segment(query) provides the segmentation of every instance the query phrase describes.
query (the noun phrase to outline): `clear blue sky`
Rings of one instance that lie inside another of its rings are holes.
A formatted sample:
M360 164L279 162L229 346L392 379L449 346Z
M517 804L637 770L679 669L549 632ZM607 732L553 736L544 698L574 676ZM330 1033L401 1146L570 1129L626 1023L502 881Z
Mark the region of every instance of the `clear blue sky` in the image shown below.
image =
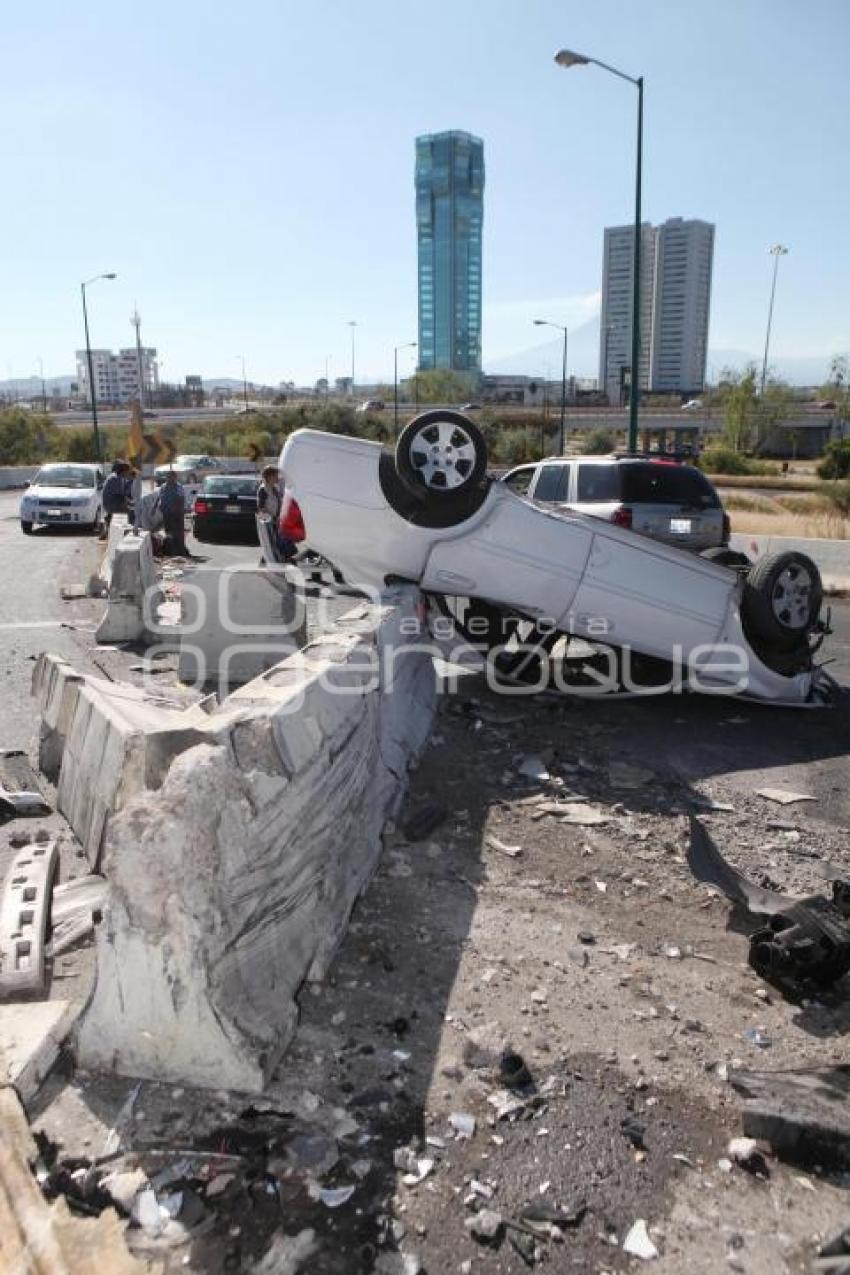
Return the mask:
M78 283L103 270L120 276L90 290L93 343L114 347L131 343L129 316L137 300L146 341L158 345L169 380L190 373L238 375L242 350L254 379L314 381L329 358L332 377L349 370L349 319L357 319L358 376L390 374L393 344L417 337L412 147L416 133L461 127L485 140L484 360L539 343L529 321L538 313L574 324L596 312L604 226L632 218L635 99L634 89L593 67L559 71L552 54L566 44L646 78L644 211L647 219L695 215L717 223L711 345L759 351L763 339L769 284L768 246L779 239L792 250L781 264L774 333L777 355L820 355L850 349L850 177L848 171L850 4L847 0L600 0L582 5L556 0L432 0L425 6L393 0L170 0L44 1L5 7L2 109L0 377L30 375L42 354L47 374L69 372L82 338Z

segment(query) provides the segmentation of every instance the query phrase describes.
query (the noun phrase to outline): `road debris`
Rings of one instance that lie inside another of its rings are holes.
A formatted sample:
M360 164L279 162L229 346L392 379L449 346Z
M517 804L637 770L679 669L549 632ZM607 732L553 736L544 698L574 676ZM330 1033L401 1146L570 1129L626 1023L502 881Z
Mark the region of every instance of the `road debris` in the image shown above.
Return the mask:
M6 997L25 996L44 991L45 985L45 941L52 884L57 865L57 848L55 840L28 844L17 851L6 879L0 904L0 995Z
M54 887L50 907L51 938L48 948L49 955L55 958L92 933L95 925L99 922L108 891L108 884L104 877L92 873L69 881Z
M659 1256L658 1250L650 1238L648 1233L646 1220L642 1219L637 1219L628 1232L623 1242L623 1250L627 1253L645 1260L652 1260Z
M494 1244L503 1236L504 1224L502 1214L495 1210L485 1208L465 1220L465 1227L478 1241L488 1244Z
M522 776L540 782L547 782L550 778L550 773L546 763L539 756L529 755L523 759L517 767L517 772Z
M769 1177L769 1171L765 1157L756 1140L747 1136L731 1138L727 1148L727 1154L731 1161L756 1176L763 1178Z
M453 1112L449 1116L449 1122L458 1139L469 1139L474 1136L476 1129L476 1120L474 1116L464 1113Z
M730 1072L730 1083L746 1099L741 1116L744 1132L748 1137L767 1141L778 1155L805 1166L819 1167L825 1171L850 1168L850 1065L840 1064L835 1066L767 1072L737 1070Z
M356 1185L349 1185L336 1188L319 1188L317 1191L317 1197L328 1209L336 1209L349 1201L353 1195L356 1189Z
M492 833L488 833L485 837L485 845L490 848L508 857L514 858L519 857L522 853L522 847L519 845L509 845L504 843Z
M749 962L758 973L781 986L786 983L810 980L821 985L833 983L850 969L850 881L832 878L833 900L818 896L794 899L751 883L725 860L701 822L691 815L691 832L687 858L691 871L697 880L717 887L731 900L741 905L749 912L767 915L767 923L753 930L750 936Z
M816 801L818 799L810 794L801 793L770 787L755 790L757 795L781 805L788 805L800 802Z

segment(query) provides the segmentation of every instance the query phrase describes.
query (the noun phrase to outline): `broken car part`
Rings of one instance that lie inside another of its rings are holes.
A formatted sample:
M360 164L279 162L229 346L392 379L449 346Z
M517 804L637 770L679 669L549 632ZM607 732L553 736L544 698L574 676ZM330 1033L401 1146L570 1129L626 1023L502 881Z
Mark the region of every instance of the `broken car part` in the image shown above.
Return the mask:
M17 852L5 883L0 911L0 995L7 997L43 991L45 979L45 937L53 876L56 869L56 843L47 841L27 845Z
M850 969L850 881L832 879L832 899L817 895L801 899L794 899L751 883L725 860L702 823L691 815L691 833L687 859L695 879L720 889L727 897L751 913L767 916L766 923L750 933L749 963L762 977L780 984L787 981L810 981L823 985L831 984Z

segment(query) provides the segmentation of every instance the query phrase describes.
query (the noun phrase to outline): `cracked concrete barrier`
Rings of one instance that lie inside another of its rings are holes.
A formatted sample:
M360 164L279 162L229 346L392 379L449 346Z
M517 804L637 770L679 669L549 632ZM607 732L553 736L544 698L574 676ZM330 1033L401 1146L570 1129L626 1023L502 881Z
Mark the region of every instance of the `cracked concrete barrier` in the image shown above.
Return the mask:
M32 693L40 702L39 766L48 778L57 785L57 806L81 842L91 869L98 864L107 818L135 794L158 787L172 758L202 738L208 720L202 704L186 708L164 696L149 695L136 686L81 675L58 656L42 653L33 669Z
M431 644L420 633L417 590L401 587L376 607L362 607L340 620L333 631L239 689L208 717L205 739L173 760L158 791L131 798L108 823L104 869L110 883L110 901L97 934L97 983L78 1033L78 1056L84 1066L193 1085L261 1092L292 1036L297 1018L297 993L305 979L321 980L345 930L352 907L374 872L380 854L382 830L402 802L409 770L429 736L436 697Z

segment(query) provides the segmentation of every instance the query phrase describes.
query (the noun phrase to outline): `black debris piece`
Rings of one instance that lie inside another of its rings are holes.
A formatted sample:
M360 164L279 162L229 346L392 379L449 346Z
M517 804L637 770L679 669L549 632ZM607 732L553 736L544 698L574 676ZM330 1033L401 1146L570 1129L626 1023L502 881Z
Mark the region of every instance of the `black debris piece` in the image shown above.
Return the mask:
M515 1089L525 1089L533 1083L531 1074L522 1056L512 1051L507 1051L501 1055L499 1066L501 1082L508 1088Z

